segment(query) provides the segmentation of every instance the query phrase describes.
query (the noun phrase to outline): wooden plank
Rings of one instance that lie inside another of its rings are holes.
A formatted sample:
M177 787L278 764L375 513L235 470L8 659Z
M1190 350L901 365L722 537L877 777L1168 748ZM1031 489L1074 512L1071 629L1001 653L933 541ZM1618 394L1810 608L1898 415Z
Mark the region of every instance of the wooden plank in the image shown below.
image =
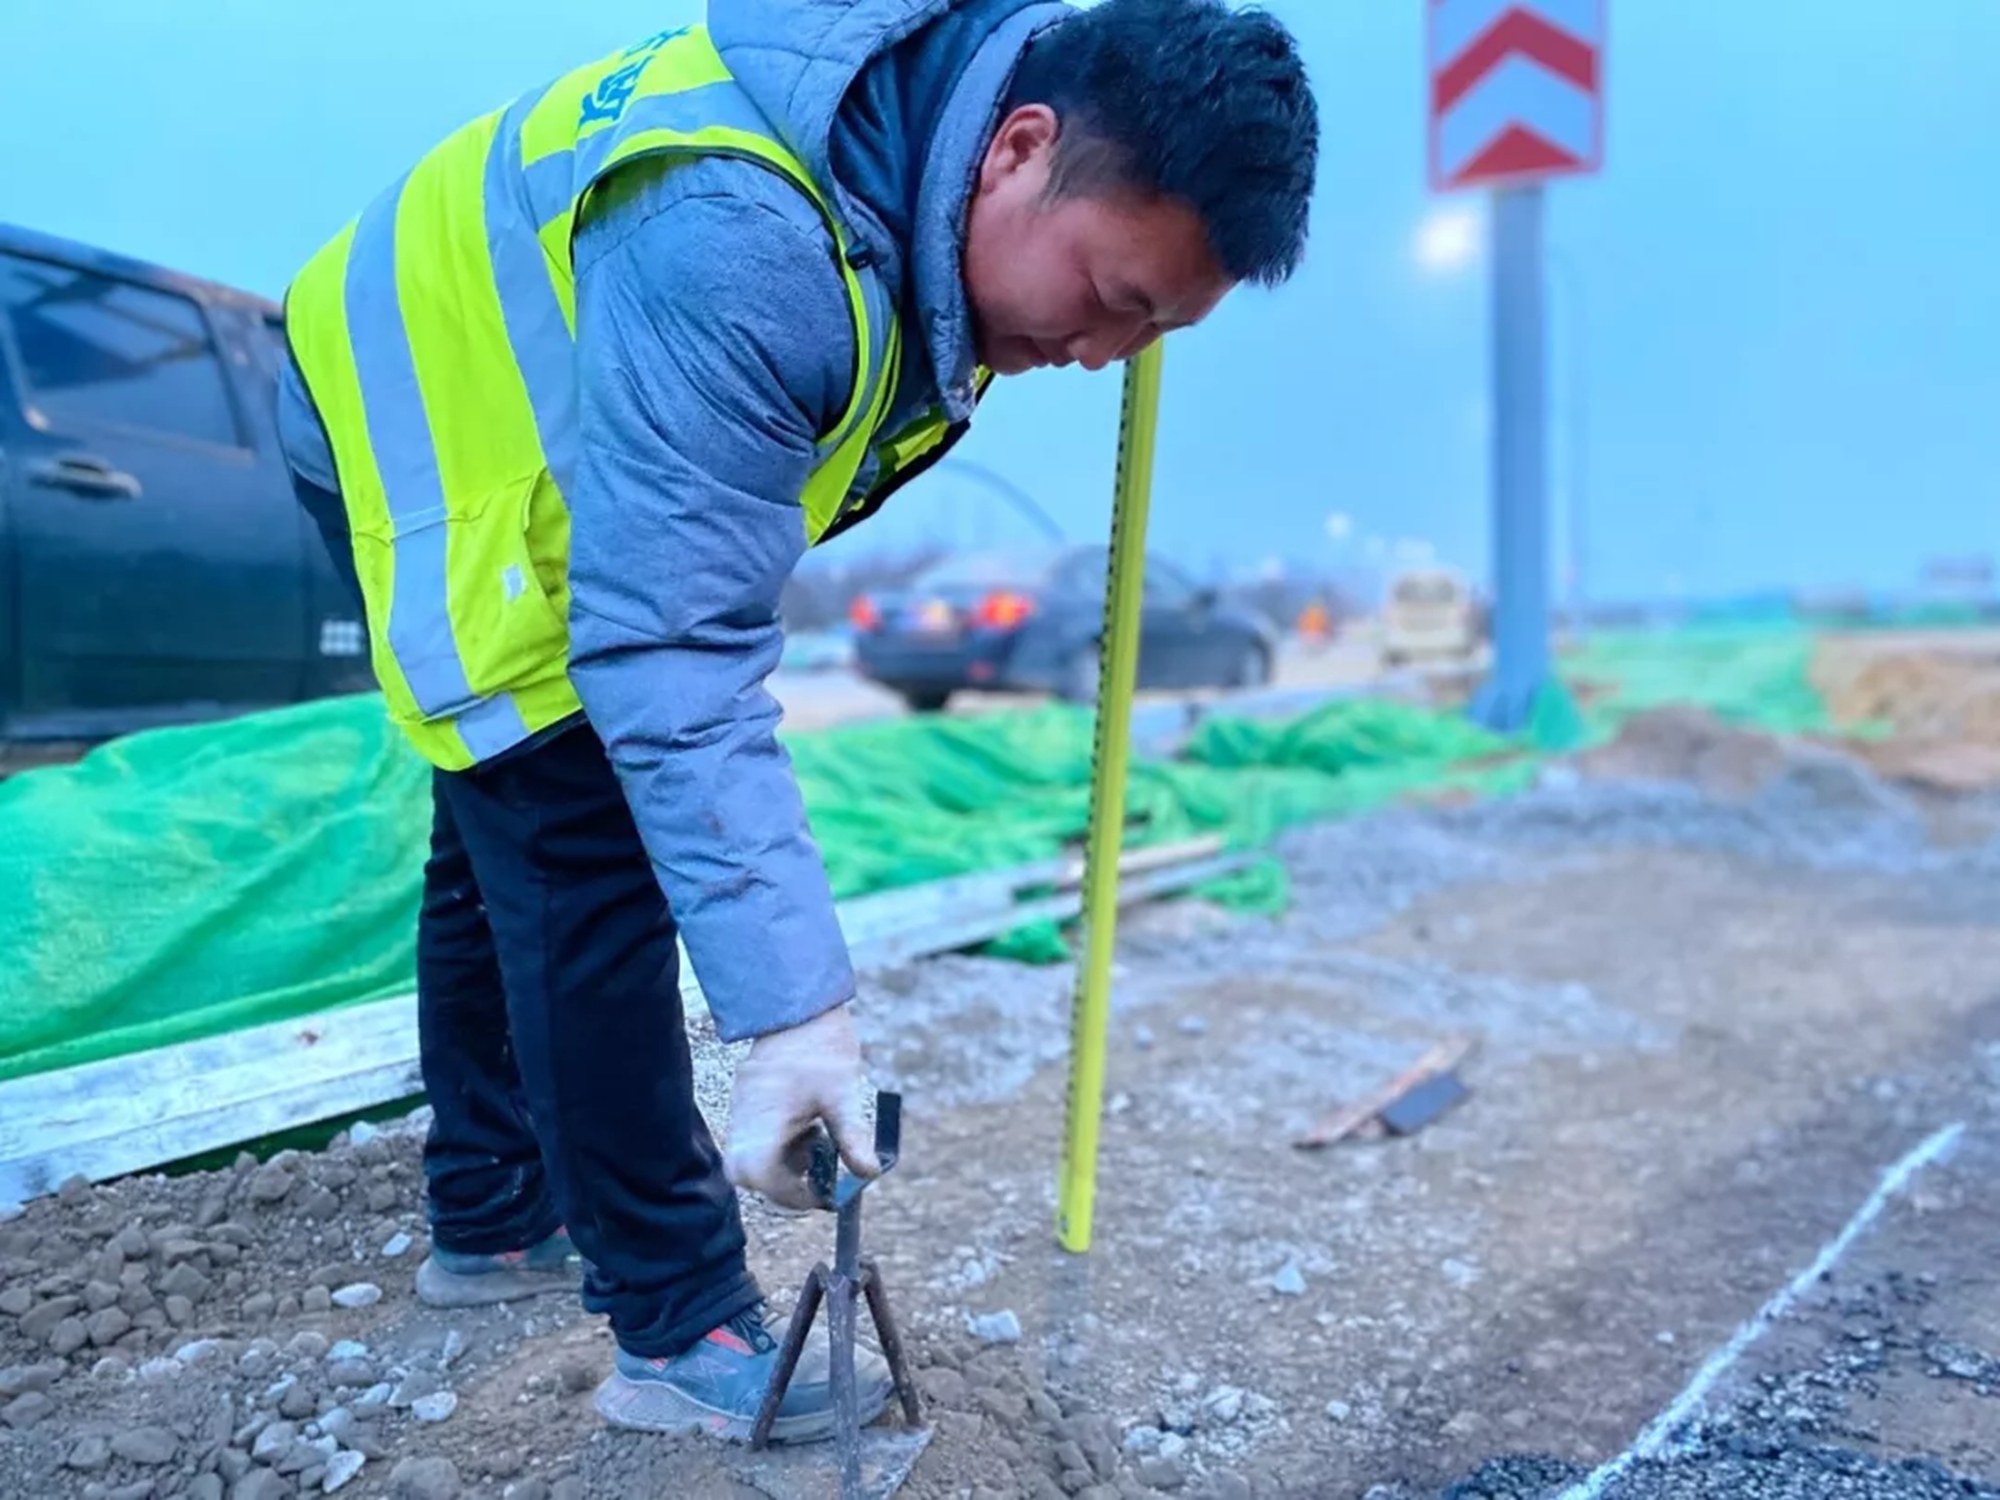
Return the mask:
M1164 844L1135 848L1122 855L1119 861L1121 878L1214 856L1223 852L1225 845L1220 836L1205 836ZM1065 887L1080 885L1085 876L1085 862L1081 856L1066 861L1057 884Z
M1433 1046L1412 1066L1373 1092L1328 1114L1293 1143L1301 1149L1316 1149L1335 1144L1357 1133L1383 1109L1405 1093L1432 1077L1455 1069L1469 1056L1476 1040L1466 1034L1447 1038Z
M0 1202L16 1202L51 1191L72 1174L103 1181L290 1128L411 1097L421 1092L415 996L405 995L0 1083ZM1081 899L1074 890L1024 902L1018 891L1057 885L1065 862L1051 859L1007 871L961 877L843 902L840 917L858 968L881 967L977 944L1034 921L1075 916ZM1193 885L1245 866L1254 856L1228 855L1187 860L1175 864L1156 857L1133 874L1123 895L1130 902ZM706 1006L690 966L683 965L682 989L691 1013Z
M155 1122L210 1113L219 1101L260 1096L279 1078L301 1089L368 1070L405 1051L414 1057L415 1013L413 997L405 996L228 1033L134 1055L18 1079L0 1087L0 1162L97 1138L104 1133L107 1110L123 1104Z

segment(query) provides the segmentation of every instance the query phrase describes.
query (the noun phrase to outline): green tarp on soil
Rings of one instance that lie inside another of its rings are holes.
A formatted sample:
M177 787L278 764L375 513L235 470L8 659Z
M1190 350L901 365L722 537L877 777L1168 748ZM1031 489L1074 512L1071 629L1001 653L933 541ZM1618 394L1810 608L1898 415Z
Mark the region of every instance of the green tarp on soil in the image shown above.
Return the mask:
M339 699L207 726L140 734L101 748L75 766L30 772L0 784L0 1078L23 1075L411 990L414 984L413 930L429 823L428 772L387 725L375 698ZM969 718L898 720L787 736L836 892L840 898L1049 857L1082 837L1087 818L1092 726L1087 712L1056 707ZM1218 833L1234 848L1255 848L1289 825L1363 811L1417 793L1493 794L1521 786L1534 775L1536 745L1493 737L1452 713L1366 698L1338 701L1288 724L1206 721L1178 761L1135 760L1128 800L1134 844ZM1812 726L1821 712L1804 676L1811 638L1796 629L1599 640L1564 668L1604 690L1586 699L1586 727L1594 736L1632 710L1667 701L1703 702L1734 719L1788 729ZM1269 862L1208 892L1221 899L1269 908L1283 902L1282 871ZM1015 935L1006 950L1027 958L1059 956L1059 939L1045 929Z

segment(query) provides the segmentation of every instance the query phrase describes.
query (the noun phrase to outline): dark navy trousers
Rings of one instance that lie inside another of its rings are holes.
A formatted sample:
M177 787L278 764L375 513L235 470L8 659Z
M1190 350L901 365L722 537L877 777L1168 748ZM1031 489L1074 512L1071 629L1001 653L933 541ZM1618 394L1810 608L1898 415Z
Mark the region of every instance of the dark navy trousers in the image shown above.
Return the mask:
M434 817L418 927L417 958L421 1068L434 1116L424 1154L433 1240L448 1250L485 1254L524 1248L564 1225L588 1264L583 1304L609 1317L621 1347L641 1356L675 1355L762 1296L748 1269L737 1201L698 1105L679 989L675 928L612 765L594 730L581 722L466 772L433 772ZM336 566L359 597L340 497L295 478L301 502L317 522Z

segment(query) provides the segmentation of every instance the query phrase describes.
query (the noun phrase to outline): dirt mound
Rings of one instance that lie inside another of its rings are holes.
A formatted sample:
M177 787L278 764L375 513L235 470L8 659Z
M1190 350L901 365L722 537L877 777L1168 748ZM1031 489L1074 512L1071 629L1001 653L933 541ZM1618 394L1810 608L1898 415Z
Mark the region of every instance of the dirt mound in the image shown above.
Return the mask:
M1969 793L2000 787L2000 655L1987 649L1981 636L1964 640L1925 646L1831 640L1815 654L1811 679L1826 700L1830 716L1841 726L1886 725L1891 731L1886 737L1860 742L1854 748L1879 774L1940 792Z
M1800 747L1771 735L1726 724L1704 709L1675 706L1644 712L1625 722L1614 741L1576 757L1579 770L1602 779L1688 782L1725 801L1749 798L1782 774L1798 759Z
M642 1495L757 1495L719 1444L605 1432L590 1403L612 1360L605 1327L560 1293L502 1308L435 1312L414 1299L414 1273L425 1252L419 1113L409 1122L338 1141L325 1153L289 1153L211 1173L135 1177L92 1188L78 1179L0 1221L0 1495L102 1500L279 1500L324 1493L378 1500L627 1500ZM910 1280L904 1331L937 1438L927 1472L953 1494L1120 1499L1154 1494L1147 1480L1180 1478L1175 1449L1206 1453L1195 1437L1162 1435L1151 1446L1125 1443L1122 1425L1075 1392L1050 1389L1035 1345L991 1340L923 1315L922 1283ZM826 1235L748 1204L748 1227L778 1267L766 1280L780 1312ZM1234 1427L1209 1412L1208 1427L1225 1436L1255 1435L1254 1415L1230 1414Z
M1811 668L1812 683L1826 700L1830 717L1843 726L1886 722L1902 735L2000 744L2000 656L1971 646L1901 649L1889 646L1868 647L1835 640L1819 648Z

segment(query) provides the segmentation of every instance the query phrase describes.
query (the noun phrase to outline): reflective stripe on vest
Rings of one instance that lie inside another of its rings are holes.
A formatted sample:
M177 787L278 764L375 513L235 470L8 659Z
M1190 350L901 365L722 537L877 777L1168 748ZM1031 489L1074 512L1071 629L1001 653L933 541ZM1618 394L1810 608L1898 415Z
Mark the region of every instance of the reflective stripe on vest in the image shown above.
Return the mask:
M807 542L816 541L840 513L885 413L900 362L900 329L876 275L849 262L847 232L808 173L728 74L703 27L669 32L571 74L460 130L431 152L304 268L286 299L291 346L331 438L370 622L372 659L392 717L431 762L453 770L487 759L581 709L567 676L568 491L578 460L572 238L581 202L618 165L644 155L745 157L780 173L820 206L839 251L855 327L858 367L848 409L819 443L819 460L801 498Z

